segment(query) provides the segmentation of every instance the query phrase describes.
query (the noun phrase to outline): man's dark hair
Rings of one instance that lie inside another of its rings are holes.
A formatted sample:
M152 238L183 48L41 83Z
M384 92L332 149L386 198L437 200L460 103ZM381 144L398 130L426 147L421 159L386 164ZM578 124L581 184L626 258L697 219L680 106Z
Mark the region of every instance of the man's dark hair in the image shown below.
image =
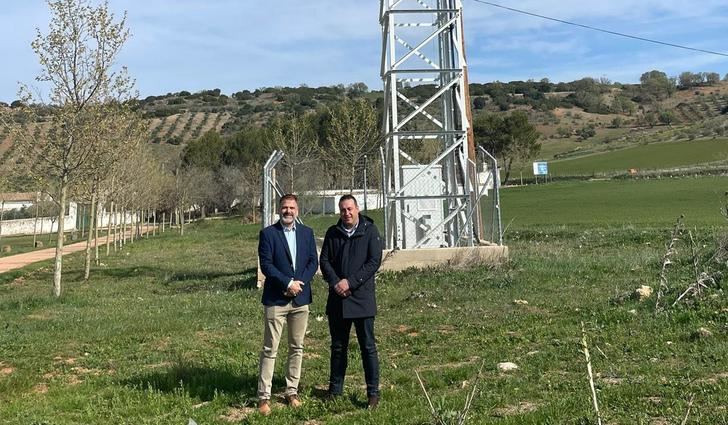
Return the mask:
M338 203L340 205L343 201L348 200L353 200L354 204L358 207L358 203L356 199L353 195L349 194L344 194L346 195L341 196Z
M298 204L298 199L296 195L294 194L286 194L282 196L279 201L279 206L281 206L285 200L292 200Z

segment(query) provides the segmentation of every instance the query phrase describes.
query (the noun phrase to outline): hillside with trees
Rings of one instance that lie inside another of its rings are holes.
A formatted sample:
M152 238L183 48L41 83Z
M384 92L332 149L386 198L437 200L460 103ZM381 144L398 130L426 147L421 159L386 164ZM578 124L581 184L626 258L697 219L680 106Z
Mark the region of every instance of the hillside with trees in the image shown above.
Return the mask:
M469 84L477 141L500 155L507 169L533 159L557 159L615 149L635 144L723 136L726 132L728 109L728 74L722 77L716 72L682 72L676 77L657 70L642 73L639 84L623 84L606 79L584 78L575 81L554 83L548 80L477 83ZM382 113L382 91L370 90L364 83L324 87L271 87L225 94L218 89L205 90L195 93L183 91L136 100L130 106L146 120L147 143L168 169L193 166L230 176L229 167L240 170L259 166L275 145L275 131L296 131L310 144L309 155L299 166L316 161L327 163L325 168L317 167L317 173L328 173L326 187L359 185L351 175L356 163L347 165L348 171L338 170L333 149L332 111L338 110L345 101L358 100L367 104L376 111L374 121L379 121ZM27 133L39 135L49 128L49 111L39 108L34 118L21 123ZM418 85L404 88L407 97L418 103L425 102L437 89L432 85ZM497 134L503 134L504 125L531 140L519 148L508 146ZM13 137L6 128L0 128L0 159L10 158L14 149ZM17 100L0 104L0 108L11 112L24 106L22 100ZM322 175L303 173L321 182ZM341 175L342 182L332 180L331 175ZM288 128L291 123L301 124L299 129ZM371 185L377 183L377 176L370 176ZM422 145L417 151L426 152L428 147Z

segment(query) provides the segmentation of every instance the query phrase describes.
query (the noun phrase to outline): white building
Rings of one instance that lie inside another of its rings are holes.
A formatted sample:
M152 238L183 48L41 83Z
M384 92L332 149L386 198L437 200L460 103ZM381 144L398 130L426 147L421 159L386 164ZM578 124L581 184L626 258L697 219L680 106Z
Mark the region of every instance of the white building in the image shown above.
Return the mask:
M36 218L31 218L11 220L3 220L0 229L0 236L25 235L30 235L34 233L52 233L57 231L58 227L58 221L56 217L39 217L36 223ZM28 193L0 193L0 206L3 211L9 211L14 209L27 208L32 207L41 195L33 192ZM64 231L71 231L76 230L77 214L77 204L74 202L70 202L64 221Z

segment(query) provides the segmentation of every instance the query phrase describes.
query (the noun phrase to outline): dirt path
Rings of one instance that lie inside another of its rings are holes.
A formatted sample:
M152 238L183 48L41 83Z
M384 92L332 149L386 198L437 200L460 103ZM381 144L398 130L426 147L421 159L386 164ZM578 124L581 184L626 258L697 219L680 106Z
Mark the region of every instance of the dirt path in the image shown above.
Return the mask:
M21 268L33 263L55 258L55 247L53 247L15 255L0 258L0 273L2 273L16 269ZM85 250L86 245L86 241L81 241L64 246L63 253L64 256L68 254ZM100 248L106 243L106 236L97 239ZM132 233L130 231L127 237Z

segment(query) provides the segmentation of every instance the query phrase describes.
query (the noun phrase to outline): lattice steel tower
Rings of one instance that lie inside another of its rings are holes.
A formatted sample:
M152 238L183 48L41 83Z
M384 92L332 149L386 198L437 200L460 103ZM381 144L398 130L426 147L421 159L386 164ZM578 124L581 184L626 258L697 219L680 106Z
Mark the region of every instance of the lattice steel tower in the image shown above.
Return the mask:
M479 199L481 194L474 149L468 147L469 109L467 94L462 26L462 2L458 0L380 0L380 20L382 31L381 75L384 83L384 115L382 129L384 140L382 153L385 206L385 233L387 248L451 247L472 245L477 241L480 231Z

